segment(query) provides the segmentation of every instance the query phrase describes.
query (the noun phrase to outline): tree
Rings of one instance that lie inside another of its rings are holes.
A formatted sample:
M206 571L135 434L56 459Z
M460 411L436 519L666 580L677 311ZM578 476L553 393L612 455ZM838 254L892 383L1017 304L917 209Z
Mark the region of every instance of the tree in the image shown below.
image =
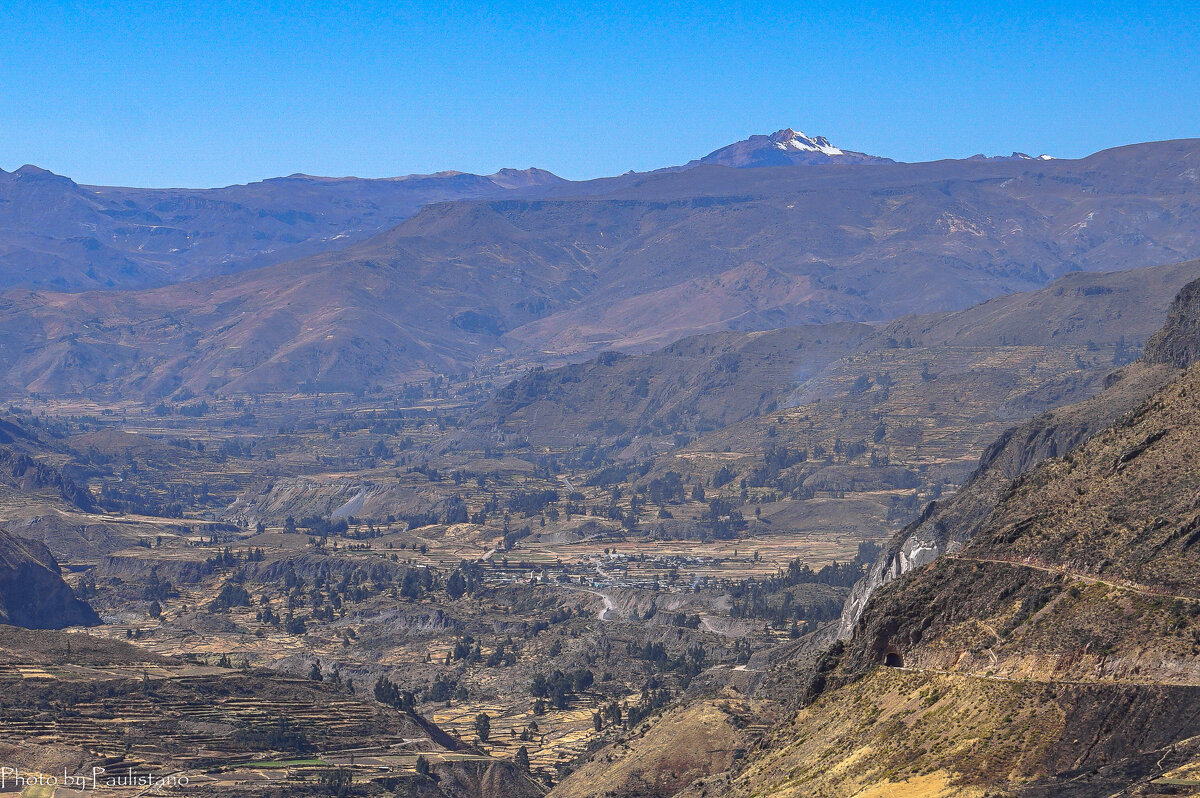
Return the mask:
M418 755L415 766L417 774L422 777L428 777L430 769L428 760L422 755Z
M323 681L324 679L319 662L314 662L311 667L309 674L309 679L315 681Z
M374 689L375 700L405 712L415 712L415 696L413 692L401 689L398 685L392 682L386 677L381 677L376 683Z
M446 584L446 592L449 597L454 600L460 599L466 591L466 582L461 571L456 569L449 577Z
M334 798L346 798L353 794L353 775L350 769L340 767L324 774L321 778L321 785L325 794Z
M474 725L481 742L487 742L490 735L490 717L485 713L481 713L474 718Z
M209 605L210 612L216 612L227 611L234 607L251 607L251 598L249 592L240 584L230 581L225 584L217 596Z
M647 495L650 502L660 506L669 502L684 500L684 488L681 475L673 471L665 473L664 477L651 480L647 487Z
M162 608L158 601L152 601L148 608L149 615L153 618L159 618L162 613Z
M526 746L521 745L518 749L514 758L514 764L519 768L525 771L528 771L530 767L530 762L528 752Z
M556 681L553 685L551 696L551 702L553 707L557 709L565 709L569 707L570 692L570 688L569 684L563 684L562 682Z

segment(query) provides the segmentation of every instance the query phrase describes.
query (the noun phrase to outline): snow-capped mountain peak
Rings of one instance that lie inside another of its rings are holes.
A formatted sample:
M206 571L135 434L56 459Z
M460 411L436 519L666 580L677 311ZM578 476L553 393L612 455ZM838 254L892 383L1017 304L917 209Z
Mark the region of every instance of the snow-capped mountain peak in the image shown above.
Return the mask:
M844 151L830 144L827 138L820 136L814 138L806 136L803 132L794 130L789 127L772 134L769 138L777 148L785 151L789 150L813 152L818 152L831 156L844 155Z
M987 156L983 154L978 154L966 159L972 161L1046 161L1055 160L1055 158L1047 154L1043 154L1035 157L1022 152L1014 152L1010 155L1006 156Z
M812 137L792 128L785 128L769 135L753 135L746 139L723 147L700 159L700 163L725 165L739 168L807 164L817 165L834 163L847 164L880 163L894 163L891 159L884 158L837 147L823 136Z

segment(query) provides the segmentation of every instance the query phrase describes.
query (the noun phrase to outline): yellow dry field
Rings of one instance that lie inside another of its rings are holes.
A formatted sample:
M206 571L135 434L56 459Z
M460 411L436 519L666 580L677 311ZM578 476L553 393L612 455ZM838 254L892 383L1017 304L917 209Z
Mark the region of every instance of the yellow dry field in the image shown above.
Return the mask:
M583 753L594 733L593 716L601 707L600 696L586 693L576 699L570 708L559 710L548 708L543 715L534 715L527 700L519 708L501 702L473 701L457 703L452 707L427 713L438 726L468 742L479 744L493 756L507 759L513 757L521 746L525 746L534 769L552 769L555 765L569 762ZM474 719L481 713L489 714L491 735L486 743L479 742ZM521 740L521 734L536 724L531 740ZM630 703L636 702L638 694L629 694L625 700Z

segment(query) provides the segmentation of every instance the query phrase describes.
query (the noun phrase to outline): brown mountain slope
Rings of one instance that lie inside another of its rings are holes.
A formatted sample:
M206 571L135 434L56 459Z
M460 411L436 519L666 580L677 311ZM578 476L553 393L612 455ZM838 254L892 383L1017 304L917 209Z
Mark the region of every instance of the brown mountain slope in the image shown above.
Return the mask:
M1013 480L1045 460L1068 451L1113 423L1124 413L1136 407L1173 375L1171 368L1135 363L1110 376L1103 394L1087 401L1053 410L1005 432L983 452L979 467L950 499L931 503L920 516L897 535L868 573L855 587L844 609L838 634L843 638L850 636L873 592L885 584L949 551L955 550L973 537Z
M1000 298L965 311L904 320L863 335L864 325L825 325L757 333L724 333L687 339L645 356L606 355L583 364L533 373L504 388L469 419L466 431L442 448L603 445L628 461L654 463L636 482L643 486L671 471L709 486L720 468L735 485L744 478L773 530L802 534L836 529L856 538L888 536L897 520L913 518L924 499L964 483L989 445L1016 421L1102 391L1114 362L1124 362L1158 323L1179 286L1200 273L1200 263L1189 263L1119 273L1070 275L1039 291ZM1078 427L1097 429L1114 421L1115 413L1075 421L1065 414L1044 420L1045 430L1012 436L1015 450L1029 437L1054 454L1079 440ZM1121 388L1134 403L1156 388L1170 370L1131 368ZM971 510L983 515L1017 469L971 487L983 497ZM902 562L919 560L912 547L932 548L936 534L924 533L911 539ZM809 455L788 458L768 468L768 453L782 448ZM1012 468L1024 470L1046 454L1012 457ZM885 562L867 585L877 586L893 572ZM1128 322L1129 336L1114 330L1113 317ZM1082 303L1092 303L1093 314L1078 314ZM1008 456L989 455L987 460L1008 463ZM870 593L864 585L855 601Z
M1200 275L1200 262L1195 260L1159 266L1102 273L1073 272L1038 290L997 297L961 311L902 318L887 326L883 334L900 342L908 340L926 345L1037 345L1111 343L1124 339L1131 345L1140 345L1161 329L1164 316L1180 289Z
M1110 273L1072 273L1037 291L1006 295L962 311L901 318L881 329L859 324L827 324L751 333L730 332L686 338L660 350L632 357L611 352L584 363L533 373L500 389L491 401L474 413L468 425L475 433L517 436L536 445L613 441L632 431L641 436L701 432L722 427L818 397L837 398L846 391L846 373L875 373L871 361L903 349L914 363L938 361L946 348L1050 347L1107 349L1120 344L1132 352L1160 327L1166 309L1181 286L1200 275L1200 260ZM1071 400L1071 390L1062 390L1062 399L1044 398L1050 405ZM1030 396L1030 413L1040 409ZM622 422L608 430L608 419Z
M454 373L495 346L495 317L480 309L494 302L513 307L528 298L532 283L572 296L581 294L580 275L567 274L553 264L561 253L478 206L450 205L432 212L490 216L475 241L500 262L521 262L528 280L516 279L505 269L449 266L419 251L446 246L434 223L418 237L406 236L404 227L355 248L355 258L329 255L296 264L275 266L210 281L187 283L148 291L63 294L13 291L0 298L0 344L9 384L61 395L93 389L151 396L168 394L182 385L196 392L277 390L302 385L350 387L384 383L436 373ZM524 313L535 315L533 304Z
M610 352L588 362L547 370L537 370L499 390L472 418L468 426L480 435L517 436L538 445L560 446L597 441L609 442L628 433L670 435L723 427L777 408L798 383L831 363L859 350L878 335L874 328L865 324L842 323L799 327L760 333L719 333L689 337L655 352L633 356Z
M1200 476L1200 418L1195 399L1200 386L1200 367L1194 367L1064 456L1048 460L1011 484L965 545L876 591L849 641L837 644L809 685L815 701L800 711L736 776L710 781L707 794L838 795L1063 795L1159 794L1155 789L1199 786L1190 777L1200 759L1196 708L1199 704L1200 591L1195 487ZM1187 311L1186 291L1172 313L1168 334Z
M729 768L752 742L754 734L748 727L760 724L769 719L767 706L760 702L719 699L700 702L667 713L649 728L605 749L551 791L552 798L590 798L603 795L607 798L657 798L673 795L699 777Z
M1172 301L1165 325L1150 337L1143 360L1107 377L1105 394L1090 401L1057 409L1007 431L985 451L979 467L952 500L930 504L920 518L901 531L856 587L846 605L838 634L845 639L850 635L872 593L883 584L971 540L1011 482L1047 458L1060 456L1104 429L1145 400L1173 374L1172 367L1188 367L1200 357L1195 326L1200 310L1196 303L1197 283L1189 282ZM1070 326L1069 337L1091 334L1087 321L1096 319L1106 326L1112 317L1134 318L1140 301L1121 308L1107 307L1099 314L1078 313L1068 316L1036 299L1028 304L1050 322L1057 338L1063 322ZM1094 300L1104 306L1108 285L1091 285L1077 288L1075 295ZM958 338L965 340L978 333L951 314L949 327ZM1037 325L1013 328L1012 336L1025 336ZM979 306L993 317L999 299ZM1127 275L1135 279L1143 274L1149 278L1154 269ZM1043 293L1062 297L1052 286ZM1178 279L1187 270L1170 275Z
M342 251L223 278L147 291L70 295L23 291L9 293L0 304L0 369L8 391L158 395L184 386L195 392L286 390L302 385L347 388L395 383L499 361L553 362L606 348L646 350L690 334L727 329L760 329L812 322L883 320L909 313L958 308L1010 291L1035 288L1066 272L1164 263L1200 254L1196 208L1188 203L1200 150L1195 140L1123 147L1078 161L941 162L915 165L803 166L745 170L706 166L617 183L609 195L530 201L456 202L429 207L399 227Z

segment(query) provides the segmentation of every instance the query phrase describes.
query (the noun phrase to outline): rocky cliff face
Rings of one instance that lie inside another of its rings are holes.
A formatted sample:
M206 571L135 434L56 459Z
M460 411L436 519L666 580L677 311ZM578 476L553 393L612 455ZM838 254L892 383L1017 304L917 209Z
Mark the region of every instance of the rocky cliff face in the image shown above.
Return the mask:
M61 576L58 565L48 549L43 545L0 532L0 623L34 629L58 629L70 626L99 624L99 618L89 605L77 598Z
M70 505L86 512L93 512L96 508L93 498L88 491L63 475L58 469L38 462L28 455L14 450L6 446L0 445L0 482L27 493L37 493L56 494Z
M1008 431L985 451L978 468L959 492L944 501L930 503L919 518L895 536L890 545L853 589L839 621L837 637L844 640L851 637L871 596L882 586L948 552L953 552L971 539L1013 481L1043 461L1064 454L1115 422L1120 416L1130 411L1175 373L1170 367L1134 364L1111 375L1108 389L1101 395L1085 402L1051 411Z
M960 491L945 501L928 504L920 518L901 531L853 590L840 619L836 636L843 640L851 637L871 596L882 586L948 552L952 552L971 540L1013 481L1047 459L1066 454L1135 408L1176 373L1176 369L1187 368L1200 360L1200 279L1187 284L1178 294L1169 311L1165 326L1148 341L1142 361L1110 375L1105 393L1083 403L1057 409L1009 430L982 455L979 467Z
M1166 325L1147 342L1143 358L1146 362L1167 364L1180 368L1186 368L1200 360L1200 281L1194 281L1183 288L1174 301L1169 311Z

